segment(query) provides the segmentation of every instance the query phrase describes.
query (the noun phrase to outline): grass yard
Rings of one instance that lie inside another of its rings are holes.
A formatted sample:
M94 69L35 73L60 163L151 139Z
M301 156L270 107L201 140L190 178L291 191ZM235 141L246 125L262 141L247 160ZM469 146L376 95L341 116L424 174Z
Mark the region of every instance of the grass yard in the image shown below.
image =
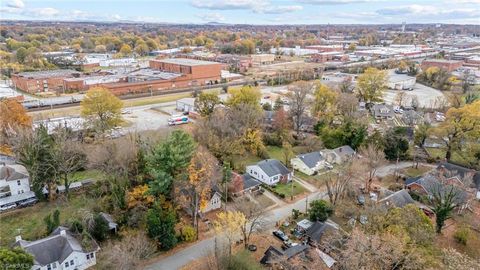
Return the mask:
M6 213L0 215L1 224L0 229L0 246L8 246L13 243L16 235L21 235L23 239L32 240L45 236L46 232L46 227L43 220L48 214L52 214L56 208L60 211L60 220L62 224L73 218L80 218L82 215L82 210L90 210L98 203L95 199L90 198L83 194L72 194L72 195L68 202L59 197L56 202L41 202L33 206Z
M454 151L452 152L451 161L454 163L467 167L471 167L473 162L474 165L476 163L471 161L470 162L463 157L462 156L458 151ZM431 158L439 160L444 160L446 152L446 150L442 148L425 148L426 152L427 151Z
M295 176L317 187L322 187L325 185L325 181L330 178L335 176L335 171L320 172L322 173L315 175L307 175L299 171L295 171Z
M278 183L273 189L280 194L284 194L285 196L285 198L289 198L291 195L295 196L303 193L306 191L301 184L291 182L286 184L280 183ZM292 191L292 183L293 185L293 194Z
M103 178L104 174L104 173L98 170L86 170L84 171L78 171L70 175L70 179L68 179L72 182L85 180L87 179L100 180Z
M419 165L418 168L410 167L402 170L401 173L402 173L410 177L416 177L424 174L432 169L431 167L423 166Z

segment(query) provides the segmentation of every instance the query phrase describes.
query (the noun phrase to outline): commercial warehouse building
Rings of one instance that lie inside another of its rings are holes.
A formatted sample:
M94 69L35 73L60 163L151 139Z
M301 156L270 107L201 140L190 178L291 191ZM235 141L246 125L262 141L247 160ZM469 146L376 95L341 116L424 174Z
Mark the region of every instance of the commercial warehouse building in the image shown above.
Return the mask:
M58 69L56 70L50 70L34 72L23 72L15 74L12 74L11 79L14 87L23 91L33 94L45 92L63 92L64 88L64 79L69 78L80 77L81 73L73 70L65 69Z

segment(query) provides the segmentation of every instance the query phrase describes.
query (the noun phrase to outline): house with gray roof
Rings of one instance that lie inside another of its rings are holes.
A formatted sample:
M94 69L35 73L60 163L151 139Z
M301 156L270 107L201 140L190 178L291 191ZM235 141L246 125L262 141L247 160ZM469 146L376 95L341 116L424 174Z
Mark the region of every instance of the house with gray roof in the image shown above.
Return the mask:
M307 175L314 175L319 171L325 168L328 164L326 164L326 160L320 151L317 151L309 153L303 154L298 155L290 160L293 169L297 170Z
M256 191L260 189L261 182L257 180L248 174L244 174L242 175L235 172L233 172L232 175L232 179L230 182L228 189L229 193L230 193L234 196L241 196L247 193L255 192Z
M407 179L405 183L406 187L411 191L421 194L426 195L430 198L432 198L434 194L442 194L454 192L455 196L454 201L458 204L464 204L468 198L468 194L462 182L455 177L453 177L446 179L440 179L435 175L430 173L423 176L412 178Z
M306 230L305 234L306 238L310 244L314 245L314 246L319 244L320 243L323 236L326 232L331 231L337 230L337 228L328 222L324 222L316 221Z
M397 207L401 208L409 204L414 204L415 202L406 189L401 190L393 193L389 195L378 201L378 205L379 204L386 207L386 208Z
M381 104L374 104L371 109L372 115L377 119L393 119L394 117L394 113L393 108L391 105Z
M356 152L349 145L345 145L334 149L325 149L321 151L322 154L325 158L328 163L333 164L341 164L349 160L355 156Z
M273 246L271 246L265 251L264 255L260 261L260 263L267 266L272 264L279 263L287 267L291 265L287 261L297 256L303 255L311 247L304 244L299 244L301 245L296 245L289 248L283 251Z
M21 236L17 236L15 246L23 249L34 257L34 264L31 270L51 270L55 269L62 270L66 270L70 269L75 270L80 270L87 269L94 266L96 263L96 254L100 248L93 239L90 242L89 247L82 246L81 242L70 233L66 227L58 227L47 237L33 241L27 241L22 239Z
M268 185L274 185L278 183L287 183L291 181L293 177L293 172L283 165L280 161L273 159L268 159L261 161L256 164L247 166L245 172L255 179L259 181Z

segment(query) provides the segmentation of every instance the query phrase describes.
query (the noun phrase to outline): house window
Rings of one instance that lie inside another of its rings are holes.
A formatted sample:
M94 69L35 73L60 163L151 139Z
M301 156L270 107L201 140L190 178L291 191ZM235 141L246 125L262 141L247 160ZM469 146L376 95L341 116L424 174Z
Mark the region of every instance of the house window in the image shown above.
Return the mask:
M90 254L91 258L94 258L94 253L92 253Z
M50 264L47 265L47 270L51 270L52 269Z
M54 270L55 269L57 268L56 263L56 262L52 264Z
M69 261L65 262L65 267L69 267L69 262L67 262Z
M90 258L90 255L88 253L86 256L87 260L91 259Z
M19 180L17 180L17 185L21 186L19 185L21 185L21 181Z
M70 262L70 266L71 264L73 267L74 263L74 260L71 260Z

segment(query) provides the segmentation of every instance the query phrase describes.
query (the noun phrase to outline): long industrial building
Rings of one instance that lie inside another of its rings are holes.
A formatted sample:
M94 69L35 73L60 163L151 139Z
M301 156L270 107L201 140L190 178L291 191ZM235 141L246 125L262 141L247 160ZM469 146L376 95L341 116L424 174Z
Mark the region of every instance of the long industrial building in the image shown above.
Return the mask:
M12 75L12 80L15 87L23 91L34 94L45 92L56 92L60 93L85 91L92 87L101 86L108 88L116 95L165 90L165 89L180 88L192 86L200 86L219 83L221 79L221 75L222 63L182 58L172 58L170 59L156 59L149 62L149 68L137 69L133 71L128 71L108 74L104 72L91 75L87 75L71 70L59 70L32 72L24 72Z

